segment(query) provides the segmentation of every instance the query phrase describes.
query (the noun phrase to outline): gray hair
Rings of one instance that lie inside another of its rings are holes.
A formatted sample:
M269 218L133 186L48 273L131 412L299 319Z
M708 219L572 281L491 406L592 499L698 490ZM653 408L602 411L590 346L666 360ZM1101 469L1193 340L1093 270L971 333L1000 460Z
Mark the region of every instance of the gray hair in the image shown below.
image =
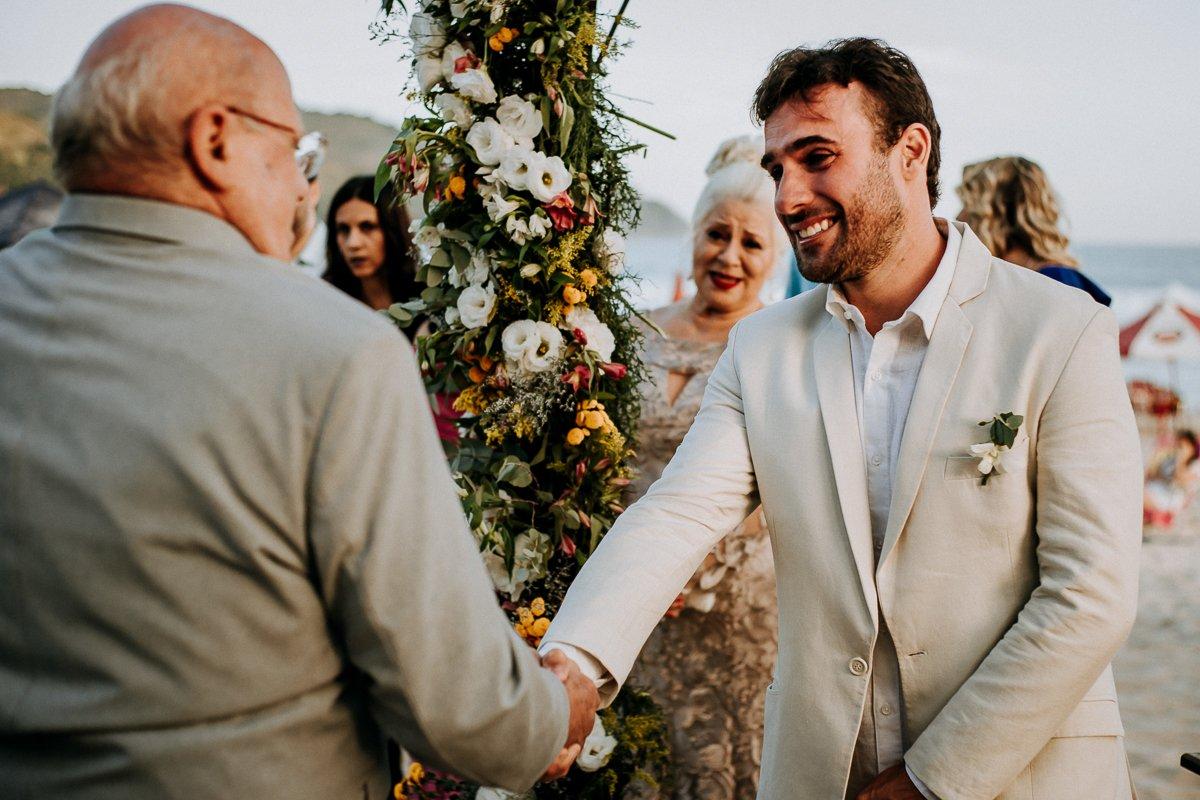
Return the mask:
M175 170L185 162L185 103L197 107L213 99L211 93L239 85L237 75L244 75L249 62L245 40L224 26L212 24L206 15L175 19L173 24L153 37L144 36L123 45L94 64L83 63L55 95L51 111L50 132L56 177L68 188L94 175L132 166L138 171ZM207 57L208 44L225 40L232 59Z
M715 207L727 201L742 201L761 208L770 218L774 219L774 183L760 164L763 148L760 137L746 135L728 139L721 143L705 169L708 179L695 205L691 220L693 232L702 224ZM786 233L780 224L772 224L771 231L773 236L772 243L777 266L785 259L789 250Z

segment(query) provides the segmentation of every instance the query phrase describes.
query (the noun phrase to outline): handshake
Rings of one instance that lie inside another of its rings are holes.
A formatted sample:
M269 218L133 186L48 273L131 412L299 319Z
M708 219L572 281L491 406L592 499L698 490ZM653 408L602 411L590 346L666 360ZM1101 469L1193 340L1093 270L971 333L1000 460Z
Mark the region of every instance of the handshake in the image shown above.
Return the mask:
M543 782L564 777L581 752L584 741L592 730L599 703L599 697L594 682L583 674L577 664L559 650L551 650L541 658L542 666L552 671L562 682L568 694L570 713L567 739L558 756L542 776Z

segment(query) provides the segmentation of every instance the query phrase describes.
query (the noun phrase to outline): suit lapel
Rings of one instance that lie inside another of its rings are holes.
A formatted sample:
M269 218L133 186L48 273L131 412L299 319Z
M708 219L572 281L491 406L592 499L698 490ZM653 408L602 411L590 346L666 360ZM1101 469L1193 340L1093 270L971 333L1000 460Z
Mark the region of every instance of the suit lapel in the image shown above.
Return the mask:
M856 409L849 337L843 326L831 317L813 342L813 357L818 399L830 454L840 507L863 592L863 598L873 623L877 625L877 603L865 466Z
M880 566L885 563L907 521L926 470L932 446L974 328L960 306L981 293L986 285L991 256L974 234L963 223L950 223L959 228L962 238L954 279L941 308L931 337L909 410L899 452L887 525L879 561Z

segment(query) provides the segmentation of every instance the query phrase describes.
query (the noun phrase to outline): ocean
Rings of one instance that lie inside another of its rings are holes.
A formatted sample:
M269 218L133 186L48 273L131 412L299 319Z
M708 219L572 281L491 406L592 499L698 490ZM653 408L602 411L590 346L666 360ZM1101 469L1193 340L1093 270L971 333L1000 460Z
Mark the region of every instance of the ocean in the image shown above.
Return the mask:
M1113 311L1122 327L1132 323L1146 313L1170 285L1179 284L1200 293L1200 246L1178 246L1081 244L1072 249L1081 262L1081 269L1113 297ZM672 297L677 275L690 276L690 246L685 236L655 236L634 234L629 238L626 264L628 269L640 279L640 284L635 292L635 305L640 308L652 308L667 304ZM1127 380L1147 380L1176 389L1190 410L1200 410L1200 362L1169 365L1165 362L1126 359L1124 364ZM779 275L764 290L764 300L773 301L783 297L785 276ZM686 291L691 291L690 281L686 281Z

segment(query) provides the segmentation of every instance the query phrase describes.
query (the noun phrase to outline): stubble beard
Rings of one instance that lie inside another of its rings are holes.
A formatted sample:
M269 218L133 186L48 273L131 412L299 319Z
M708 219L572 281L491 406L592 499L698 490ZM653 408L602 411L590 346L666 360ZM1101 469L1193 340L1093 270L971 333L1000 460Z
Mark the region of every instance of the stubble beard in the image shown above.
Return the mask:
M857 281L869 275L888 259L902 237L905 219L903 204L887 170L887 159L881 156L848 204L841 209L838 238L825 252L812 256L807 255L794 238L792 243L802 277L818 283L843 283Z

